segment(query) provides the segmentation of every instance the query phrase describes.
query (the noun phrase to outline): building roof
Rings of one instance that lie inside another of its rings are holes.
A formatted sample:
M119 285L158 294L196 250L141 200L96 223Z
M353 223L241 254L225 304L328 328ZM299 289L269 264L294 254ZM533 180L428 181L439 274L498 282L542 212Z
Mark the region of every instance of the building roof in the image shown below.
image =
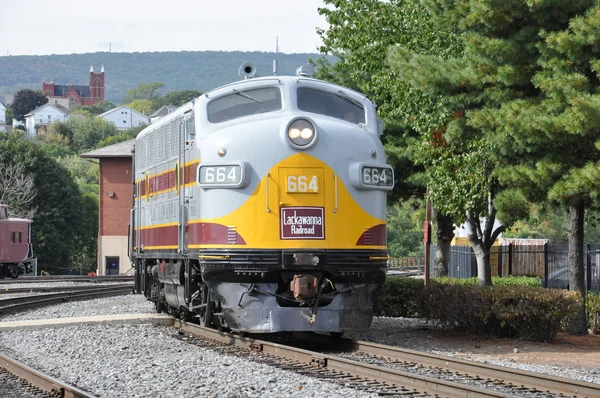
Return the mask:
M149 120L149 117L137 111L136 110L124 105L121 105L121 106L111 109L97 116L104 118L103 117L105 116L112 113L117 111L121 109L126 109L140 116Z
M170 113L179 108L179 107L174 105L168 104L170 105L164 105L157 109L157 110L148 116L151 118L164 116Z
M90 88L89 86L81 85L54 85L54 91L53 96L64 97L67 93L71 87L74 87L75 89L81 97L90 97Z
M88 152L81 154L80 157L85 158L114 158L131 157L135 141L135 138L129 140L108 146L101 148Z
M66 115L70 113L69 109L66 108L58 104L54 104L46 103L36 108L30 112L24 115L24 116L28 116L33 115L39 110L47 106L48 106L52 107Z

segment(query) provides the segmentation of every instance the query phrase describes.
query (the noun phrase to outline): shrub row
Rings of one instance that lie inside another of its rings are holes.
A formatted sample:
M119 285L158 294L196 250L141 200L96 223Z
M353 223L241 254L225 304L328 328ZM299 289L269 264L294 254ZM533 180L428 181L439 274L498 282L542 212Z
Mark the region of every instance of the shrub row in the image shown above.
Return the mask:
M425 289L422 280L397 277L391 277L386 280L383 290L381 304L382 315L398 317L422 317L435 324L458 329L477 334L487 334L502 337L514 337L545 342L552 341L563 327L566 319L574 314L580 299L579 295L561 290L529 286L530 282L520 278L511 278L516 285L480 287L464 280L453 280L461 282L453 283L447 279L440 281L436 279Z
M587 298L586 304L587 308L589 323L589 327L593 334L600 334L600 295L589 292Z
M500 277L494 276L496 277L492 277L492 282L493 286L497 287L502 286L518 286L541 287L541 281L539 277L517 276ZM451 278L446 277L444 278L437 278L434 280L438 283L466 285L478 285L477 277L463 279Z

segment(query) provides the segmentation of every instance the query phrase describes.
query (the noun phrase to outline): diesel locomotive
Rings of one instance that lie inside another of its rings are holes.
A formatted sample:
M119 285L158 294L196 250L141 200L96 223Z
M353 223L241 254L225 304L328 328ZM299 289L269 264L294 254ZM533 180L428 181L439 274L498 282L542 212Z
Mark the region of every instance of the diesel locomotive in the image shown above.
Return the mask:
M133 155L134 185L130 225L130 257L136 273L135 290L155 302L156 309L210 326L238 332L263 333L306 331L337 334L368 329L378 305L388 259L386 240L386 194L394 185L394 171L386 162L381 139L383 124L377 117L375 105L361 93L305 75L254 77L255 67L247 63L239 69L243 80L211 90L144 129L136 138Z
M0 203L0 278L10 277L11 278L18 278L19 275L27 272L31 272L31 259L33 255L33 251L31 243L31 226L32 220L20 218L10 218L8 214L8 206Z

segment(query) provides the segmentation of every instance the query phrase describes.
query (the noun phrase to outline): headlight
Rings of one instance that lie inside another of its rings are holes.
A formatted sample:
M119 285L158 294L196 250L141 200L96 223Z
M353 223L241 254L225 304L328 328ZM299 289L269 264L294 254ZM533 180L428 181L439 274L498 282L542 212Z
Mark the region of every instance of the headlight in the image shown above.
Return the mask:
M314 140L315 134L315 130L313 125L309 121L302 119L298 119L291 123L288 129L288 136L292 142L296 145L301 146L305 146L309 144Z

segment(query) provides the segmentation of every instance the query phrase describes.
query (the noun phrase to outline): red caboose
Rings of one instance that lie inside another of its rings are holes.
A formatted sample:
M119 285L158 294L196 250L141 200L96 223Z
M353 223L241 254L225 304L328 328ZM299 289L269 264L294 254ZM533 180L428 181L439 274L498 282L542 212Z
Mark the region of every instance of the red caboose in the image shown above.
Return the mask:
M0 203L0 278L7 277L17 278L19 274L29 272L31 268L31 259L33 255L31 241L31 227L32 219L8 218L8 206Z

